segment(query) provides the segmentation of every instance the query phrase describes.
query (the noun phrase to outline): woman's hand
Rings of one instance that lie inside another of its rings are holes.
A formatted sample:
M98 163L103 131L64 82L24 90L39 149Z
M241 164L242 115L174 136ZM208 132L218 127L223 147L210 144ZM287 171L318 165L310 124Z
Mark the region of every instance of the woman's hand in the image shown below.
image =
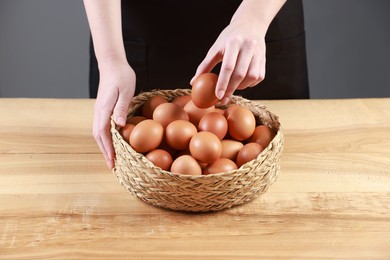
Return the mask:
M260 83L265 78L265 68L266 60L265 55L266 51L265 42L265 36L269 25L286 0L244 0L235 13L230 23L221 33L207 54L205 58L198 67L195 76L192 78L191 83L201 74L211 71L218 63L222 62L217 84L216 85L215 94L218 99L222 100L221 104L226 104L236 89L244 89L248 87L252 87Z
M126 57L122 34L121 19L121 0L84 0L84 3L93 40L95 52L98 62L100 77L99 88L94 110L93 135L106 160L107 164L111 170L114 166L114 152L110 130L111 115L118 126L125 126L128 107L134 94L136 79L135 73L128 63Z
M236 89L243 89L255 86L263 80L265 76L265 43L264 39L265 33L248 21L237 21L231 23L224 29L199 66L192 81L201 74L211 71L216 65L222 61L221 69L219 75L215 93L218 99L222 100L223 104L227 103L229 99Z
M136 76L133 70L126 61L114 61L99 66L100 78L99 88L94 110L93 135L98 145L104 156L108 166L111 170L114 166L114 152L110 130L111 114L117 126L124 126L126 122L128 108L135 91Z

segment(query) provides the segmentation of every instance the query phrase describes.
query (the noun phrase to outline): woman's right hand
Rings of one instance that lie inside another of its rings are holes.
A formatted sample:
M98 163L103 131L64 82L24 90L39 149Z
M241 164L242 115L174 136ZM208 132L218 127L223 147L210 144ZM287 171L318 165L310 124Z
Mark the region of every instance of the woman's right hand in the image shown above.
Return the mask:
M126 61L110 61L103 64L99 64L99 69L100 77L99 88L94 108L93 135L100 149L104 156L108 166L111 170L114 166L114 152L110 130L111 124L110 126L111 115L118 126L124 126L126 123L127 113L130 102L134 95L136 82L136 76L134 71Z

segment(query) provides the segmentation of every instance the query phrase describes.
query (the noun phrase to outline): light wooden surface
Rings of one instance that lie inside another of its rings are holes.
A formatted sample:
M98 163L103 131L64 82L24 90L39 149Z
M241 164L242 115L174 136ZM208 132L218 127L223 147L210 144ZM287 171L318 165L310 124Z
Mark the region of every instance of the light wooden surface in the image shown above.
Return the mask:
M135 198L121 187L115 177L108 169L91 135L93 100L27 99L0 99L0 259L247 259L390 259L390 99L313 100L287 101L264 101L268 108L280 117L285 137L285 144L279 178L267 193L251 202L222 212L199 214L180 213L151 206Z

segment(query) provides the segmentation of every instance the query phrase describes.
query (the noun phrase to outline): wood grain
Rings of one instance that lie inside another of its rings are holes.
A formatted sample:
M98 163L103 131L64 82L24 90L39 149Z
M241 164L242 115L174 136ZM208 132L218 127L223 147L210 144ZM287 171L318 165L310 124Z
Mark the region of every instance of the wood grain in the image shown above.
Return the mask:
M93 100L21 99L0 99L0 259L390 259L390 99L314 100L259 101L280 117L285 137L285 147L282 157L280 177L267 193L249 203L220 212L198 214L177 212L154 207L135 198L124 189L108 169L92 137Z
M57 153L61 154L68 153L99 153L99 150L92 137L93 101L89 100L53 99L1 99L0 106L0 141L1 139L0 153L26 153L30 154L39 153Z

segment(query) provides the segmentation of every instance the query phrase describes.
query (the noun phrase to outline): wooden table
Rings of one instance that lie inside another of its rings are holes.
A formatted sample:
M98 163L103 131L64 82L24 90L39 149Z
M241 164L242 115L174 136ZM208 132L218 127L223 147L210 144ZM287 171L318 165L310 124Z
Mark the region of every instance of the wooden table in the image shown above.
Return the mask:
M222 212L199 214L186 214L153 207L128 194L107 167L91 135L91 130L94 100L28 99L0 99L0 259L79 259L83 258L132 259L273 259L277 258L304 259L390 259L390 98L381 99L319 100L264 101L268 108L280 117L285 135L285 142L279 178L267 193L251 202Z

